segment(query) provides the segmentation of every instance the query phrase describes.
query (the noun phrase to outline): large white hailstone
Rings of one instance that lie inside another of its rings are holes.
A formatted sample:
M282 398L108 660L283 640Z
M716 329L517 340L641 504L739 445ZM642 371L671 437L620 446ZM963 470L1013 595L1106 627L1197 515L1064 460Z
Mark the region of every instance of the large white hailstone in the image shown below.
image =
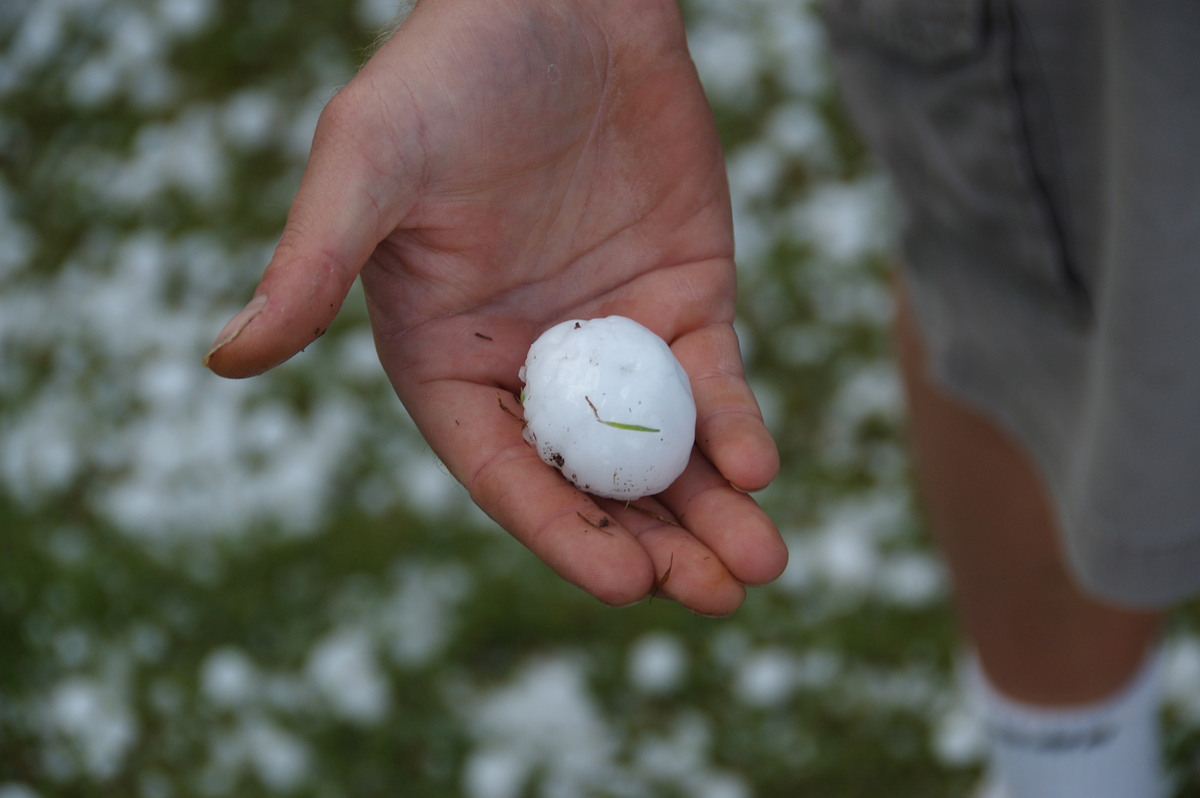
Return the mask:
M665 342L643 326L621 315L589 320L567 320L547 330L532 344L520 375L525 384L522 399L526 423L524 436L545 462L559 469L571 482L589 494L628 501L663 491L684 471L694 442L696 411L688 376Z

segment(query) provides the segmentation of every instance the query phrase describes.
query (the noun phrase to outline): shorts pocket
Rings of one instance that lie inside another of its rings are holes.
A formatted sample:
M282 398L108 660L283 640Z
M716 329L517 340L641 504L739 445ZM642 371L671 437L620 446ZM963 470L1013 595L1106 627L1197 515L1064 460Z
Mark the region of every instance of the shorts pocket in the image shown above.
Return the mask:
M985 0L824 0L824 11L830 28L836 36L869 38L882 50L925 66L937 66L969 57L980 49L985 33Z
M976 293L976 283L998 286L1085 321L1090 313L1087 270L1079 264L1068 238L1068 206L1059 187L1065 185L1053 154L1059 145L1051 114L1044 112L1037 61L1027 53L1013 4L994 0L824 0L842 98L861 135L890 171L905 214L904 254L914 278L946 296L948 306Z

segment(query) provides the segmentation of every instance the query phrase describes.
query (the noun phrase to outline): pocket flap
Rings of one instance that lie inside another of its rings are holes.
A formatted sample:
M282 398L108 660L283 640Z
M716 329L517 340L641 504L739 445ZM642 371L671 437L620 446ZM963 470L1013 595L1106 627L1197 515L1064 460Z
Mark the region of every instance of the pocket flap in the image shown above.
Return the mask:
M982 41L984 28L984 0L825 0L825 13L834 35L869 37L887 51L927 66L932 66L969 56L977 51Z

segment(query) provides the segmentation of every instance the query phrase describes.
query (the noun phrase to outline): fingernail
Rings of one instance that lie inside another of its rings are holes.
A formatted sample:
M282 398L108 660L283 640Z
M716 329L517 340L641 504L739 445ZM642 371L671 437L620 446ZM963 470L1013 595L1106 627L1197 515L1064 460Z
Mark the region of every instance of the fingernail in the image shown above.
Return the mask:
M220 349L235 339L253 318L261 312L267 303L267 295L259 294L251 299L247 305L227 322L218 334L212 345L203 358L202 364L207 366L212 356Z

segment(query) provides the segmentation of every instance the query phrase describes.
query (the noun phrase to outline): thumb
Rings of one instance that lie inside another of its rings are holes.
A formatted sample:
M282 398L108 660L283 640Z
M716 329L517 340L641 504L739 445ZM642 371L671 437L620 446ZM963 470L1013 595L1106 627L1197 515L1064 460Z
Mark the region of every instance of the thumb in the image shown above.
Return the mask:
M339 310L360 270L388 231L388 220L394 226L409 198L396 195L412 183L396 172L388 182L381 181L381 170L372 165L361 136L347 135L349 130L369 128L371 121L341 97L345 89L327 105L317 126L309 161L290 209L283 234L250 302L223 327L204 358L204 364L218 375L234 378L255 376L287 360L324 333Z

